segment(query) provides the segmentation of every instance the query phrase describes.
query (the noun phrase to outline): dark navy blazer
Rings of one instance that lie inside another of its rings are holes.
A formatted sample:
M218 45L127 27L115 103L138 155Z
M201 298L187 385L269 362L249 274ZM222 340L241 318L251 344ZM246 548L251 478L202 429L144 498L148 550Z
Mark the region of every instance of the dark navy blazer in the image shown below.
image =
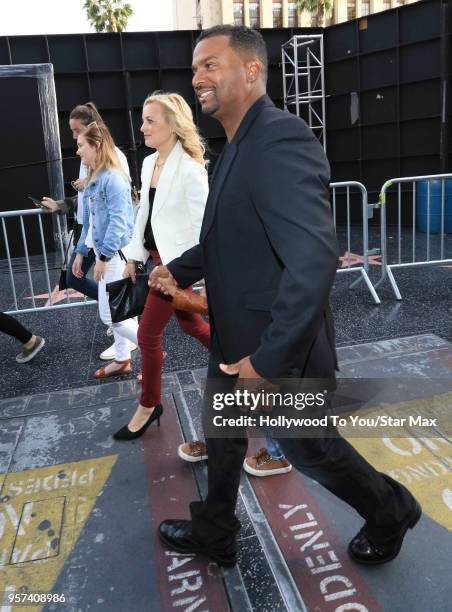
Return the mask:
M219 356L228 364L250 355L255 370L266 379L291 375L328 378L334 375L336 363L333 325L328 302L338 260L338 248L328 196L329 166L321 145L303 120L274 106L268 96L263 96L249 109L231 142L226 144L214 172L201 230L200 243L170 263L168 267L180 286L185 287L204 277L206 282L210 321Z

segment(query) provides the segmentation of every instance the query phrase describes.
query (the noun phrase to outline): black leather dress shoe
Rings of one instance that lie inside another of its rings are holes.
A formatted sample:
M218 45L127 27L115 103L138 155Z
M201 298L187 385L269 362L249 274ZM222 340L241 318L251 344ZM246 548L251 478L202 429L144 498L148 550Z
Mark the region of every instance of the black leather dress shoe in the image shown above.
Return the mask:
M415 501L415 506L409 515L394 531L394 535L384 540L384 542L378 542L368 534L365 525L355 537L351 541L348 547L349 554L353 560L362 564L375 565L386 563L394 559L400 551L406 533L409 528L414 528L422 514L422 507Z
M219 565L225 567L233 567L237 561L237 556L235 550L227 551L221 551L209 549L196 540L192 534L192 523L188 520L166 520L161 523L158 530L159 537L163 544L172 550L185 554L202 554L208 556Z

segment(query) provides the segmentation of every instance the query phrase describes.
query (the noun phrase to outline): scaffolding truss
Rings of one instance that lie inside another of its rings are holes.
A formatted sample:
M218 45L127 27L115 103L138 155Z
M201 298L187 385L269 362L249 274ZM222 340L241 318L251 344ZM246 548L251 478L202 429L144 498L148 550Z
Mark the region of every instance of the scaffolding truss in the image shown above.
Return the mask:
M295 107L295 113L306 121L320 141L326 152L326 129L324 63L324 56L323 35L295 35L287 42L282 45L282 60L284 103L284 108L292 111Z

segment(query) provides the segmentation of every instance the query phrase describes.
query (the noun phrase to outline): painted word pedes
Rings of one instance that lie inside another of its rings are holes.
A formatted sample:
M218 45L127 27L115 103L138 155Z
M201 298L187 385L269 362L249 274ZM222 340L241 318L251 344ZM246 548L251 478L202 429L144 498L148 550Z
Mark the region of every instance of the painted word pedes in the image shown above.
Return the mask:
M11 594L36 593L50 594L64 563L74 547L89 516L95 505L97 497L101 492L117 459L116 455L41 468L10 474L5 475L0 502L0 592ZM14 603L14 612L29 609L29 604ZM41 609L45 605L33 604L33 610ZM2 612L11 609L7 604L1 608Z

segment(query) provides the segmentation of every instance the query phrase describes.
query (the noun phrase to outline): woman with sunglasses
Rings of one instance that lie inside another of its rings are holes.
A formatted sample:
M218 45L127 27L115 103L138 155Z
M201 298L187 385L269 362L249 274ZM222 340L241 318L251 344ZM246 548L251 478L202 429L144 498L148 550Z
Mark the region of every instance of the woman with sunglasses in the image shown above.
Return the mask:
M93 273L94 281L98 283L98 303L100 317L105 324L112 327L116 352L115 359L105 367L96 371L95 377L102 378L131 372L130 356L130 343L137 344L138 325L135 319L130 319L117 323L112 323L106 284L122 278L124 267L121 250L129 243L132 236L134 220L129 177L124 171L118 158L113 140L105 124L93 122L87 126L85 130L78 135L77 142L78 147L77 154L88 170L83 196L83 225L81 235L78 241L72 271L76 278L83 278L84 259L92 248L96 259Z

